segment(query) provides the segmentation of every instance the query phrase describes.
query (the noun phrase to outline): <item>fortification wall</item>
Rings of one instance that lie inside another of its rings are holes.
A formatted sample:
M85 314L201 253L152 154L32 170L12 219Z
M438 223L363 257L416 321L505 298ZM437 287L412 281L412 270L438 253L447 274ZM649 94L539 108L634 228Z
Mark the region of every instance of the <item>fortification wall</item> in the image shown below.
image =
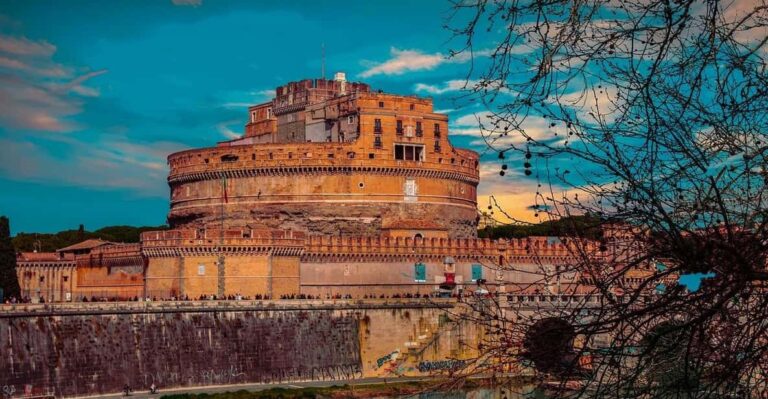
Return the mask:
M471 357L482 332L474 326L453 321L443 309L455 305L450 303L366 301L362 302L293 301L289 302L214 302L87 304L46 306L28 305L4 308L0 316L0 384L18 392L52 392L58 396L91 395L120 391L126 383L138 390L147 389L153 382L161 388L254 382L332 379L342 380L374 376L418 375L445 366L445 360Z

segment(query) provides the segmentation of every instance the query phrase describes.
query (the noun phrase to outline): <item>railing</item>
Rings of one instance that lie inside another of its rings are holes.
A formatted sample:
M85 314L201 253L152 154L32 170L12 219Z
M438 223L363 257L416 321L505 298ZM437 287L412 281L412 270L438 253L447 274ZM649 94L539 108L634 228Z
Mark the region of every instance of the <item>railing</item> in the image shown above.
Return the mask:
M131 300L64 303L30 304L0 304L0 318L10 317L40 316L74 314L79 315L114 314L149 313L209 312L230 311L270 311L283 310L287 311L306 310L349 309L388 309L411 308L447 308L455 306L457 300L450 298L441 299L436 298L334 299L237 300L153 300L135 301Z

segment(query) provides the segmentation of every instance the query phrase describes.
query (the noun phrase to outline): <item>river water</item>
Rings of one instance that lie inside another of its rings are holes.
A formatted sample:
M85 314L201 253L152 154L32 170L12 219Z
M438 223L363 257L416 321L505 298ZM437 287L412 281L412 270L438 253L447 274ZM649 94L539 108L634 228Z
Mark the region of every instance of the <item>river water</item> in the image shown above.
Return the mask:
M511 389L503 388L498 388L494 389L488 388L482 388L465 391L439 392L432 392L401 396L381 396L374 399L546 399L547 397L543 390L533 387L516 387Z

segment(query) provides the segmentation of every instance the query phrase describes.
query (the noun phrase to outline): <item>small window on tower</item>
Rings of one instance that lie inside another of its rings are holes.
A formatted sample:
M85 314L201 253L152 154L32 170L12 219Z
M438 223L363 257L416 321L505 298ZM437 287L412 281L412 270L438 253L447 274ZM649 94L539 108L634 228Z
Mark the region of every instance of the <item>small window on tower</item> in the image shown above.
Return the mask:
M415 110L415 104L410 104L410 110Z
M350 125L354 124L354 116L348 116L347 123Z
M384 102L381 102L380 100L379 104L379 108L384 108Z

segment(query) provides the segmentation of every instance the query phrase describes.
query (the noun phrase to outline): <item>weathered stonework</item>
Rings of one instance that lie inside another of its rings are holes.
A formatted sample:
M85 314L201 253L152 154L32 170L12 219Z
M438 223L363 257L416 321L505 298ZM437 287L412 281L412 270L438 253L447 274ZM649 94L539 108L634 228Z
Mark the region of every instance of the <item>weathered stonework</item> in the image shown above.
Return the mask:
M40 305L19 306L2 314L0 325L0 386L13 387L14 392L50 392L58 396L93 395L120 391L126 383L136 390L145 390L153 383L162 389L172 387L303 380L343 380L374 376L421 375L418 364L439 362L452 358L467 358L475 355L469 349L481 338L482 332L470 325L452 322L441 307L453 304L359 302L294 302L286 304L246 302L197 303L93 304L47 309ZM458 345L459 338L467 345ZM401 354L393 359L391 353Z

